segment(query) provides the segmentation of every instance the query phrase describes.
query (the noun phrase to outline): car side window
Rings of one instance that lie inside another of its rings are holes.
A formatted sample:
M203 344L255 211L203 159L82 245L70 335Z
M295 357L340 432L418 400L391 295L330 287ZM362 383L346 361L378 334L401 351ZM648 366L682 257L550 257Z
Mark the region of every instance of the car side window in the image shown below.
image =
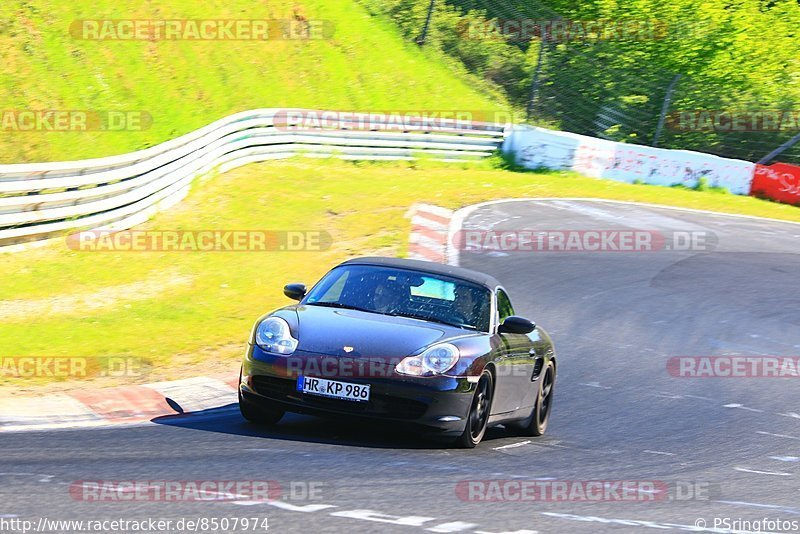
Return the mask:
M497 303L499 318L499 323L501 323L508 317L514 315L514 311L509 298L507 294L501 289L497 291Z

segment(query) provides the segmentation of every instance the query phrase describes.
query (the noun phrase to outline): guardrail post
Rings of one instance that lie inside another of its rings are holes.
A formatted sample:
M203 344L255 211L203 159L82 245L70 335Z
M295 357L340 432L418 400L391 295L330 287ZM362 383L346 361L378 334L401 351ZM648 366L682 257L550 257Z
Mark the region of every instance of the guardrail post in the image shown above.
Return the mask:
M675 75L667 89L663 103L655 133L653 138L652 145L653 147L657 147L664 126L665 118L670 106L673 92L682 75L680 74Z
M429 6L425 22L421 33L415 41L420 46L424 45L426 40L433 13L435 8L435 0L431 0Z
M756 163L766 165L770 161L789 148L795 144L800 140L800 132L762 158Z

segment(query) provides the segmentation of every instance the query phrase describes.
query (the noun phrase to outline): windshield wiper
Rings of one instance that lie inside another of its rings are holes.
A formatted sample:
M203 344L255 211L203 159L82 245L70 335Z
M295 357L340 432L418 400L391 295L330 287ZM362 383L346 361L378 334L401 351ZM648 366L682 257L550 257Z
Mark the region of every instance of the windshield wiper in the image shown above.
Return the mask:
M326 301L324 302L319 302L307 303L307 304L316 306L325 307L329 307L355 310L364 312L375 313L379 313L375 311L368 309L346 304L334 301Z
M399 312L393 312L385 314L391 316L397 316L404 317L426 321L434 322L450 326L457 327L464 327L474 329L470 326L465 324L461 324L449 322L435 317L423 316L409 313Z

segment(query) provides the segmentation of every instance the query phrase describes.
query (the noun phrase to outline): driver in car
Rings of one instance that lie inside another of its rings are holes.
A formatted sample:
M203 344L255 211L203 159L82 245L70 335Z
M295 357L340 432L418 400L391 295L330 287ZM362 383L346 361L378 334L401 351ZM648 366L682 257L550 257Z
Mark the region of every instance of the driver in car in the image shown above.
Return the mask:
M476 301L472 290L463 286L457 286L455 290L454 311L457 320L464 324L470 325L475 323Z
M402 299L402 288L397 282L385 281L378 284L375 289L373 295L373 307L376 312L383 313L388 313L396 311Z

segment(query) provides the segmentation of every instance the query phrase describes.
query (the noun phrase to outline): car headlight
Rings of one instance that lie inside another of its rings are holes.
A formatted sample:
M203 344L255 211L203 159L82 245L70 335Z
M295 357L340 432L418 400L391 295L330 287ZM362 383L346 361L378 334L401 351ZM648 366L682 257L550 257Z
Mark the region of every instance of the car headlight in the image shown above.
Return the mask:
M453 367L458 361L460 354L457 347L449 343L442 343L430 347L417 356L412 356L405 358L397 365L395 369L398 373L417 376L421 376L433 374L440 374L444 373Z
M255 335L255 342L259 347L268 352L284 355L289 355L294 352L298 344L298 340L292 337L288 323L283 319L279 317L269 317L258 325Z

